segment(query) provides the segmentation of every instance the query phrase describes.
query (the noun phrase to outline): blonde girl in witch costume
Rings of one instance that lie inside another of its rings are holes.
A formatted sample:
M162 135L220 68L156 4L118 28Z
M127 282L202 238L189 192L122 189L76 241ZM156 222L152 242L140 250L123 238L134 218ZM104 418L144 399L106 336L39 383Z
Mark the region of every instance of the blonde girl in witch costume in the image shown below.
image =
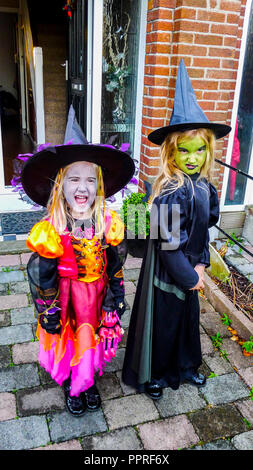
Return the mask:
M127 184L134 172L133 160L125 153L110 147L101 145L84 144L48 147L32 156L25 165L22 176L23 189L33 201L47 208L47 216L33 227L27 239L27 246L34 252L28 264L28 275L34 303L39 316L37 331L39 342L39 362L59 385L64 387L67 408L73 416L82 416L86 409L93 411L99 408L101 401L94 379L95 372L102 374L106 364L115 356L118 343L122 337L120 318L125 309L122 264L126 254L124 246L124 226L116 212L105 208L105 199L118 191Z
M216 188L210 183L210 175L214 158L215 140L228 134L231 128L225 125L210 123L197 103L184 63L180 61L176 85L174 107L169 126L155 130L148 137L151 142L161 146L161 168L152 188L151 231L142 265L130 322L122 377L124 382L145 393L153 399L161 399L164 386L176 389L185 381L197 386L204 385L206 379L198 370L202 362L199 327L199 308L198 291L204 287L204 270L210 263L208 229L217 223L219 216L219 206ZM179 224L173 227L173 219Z

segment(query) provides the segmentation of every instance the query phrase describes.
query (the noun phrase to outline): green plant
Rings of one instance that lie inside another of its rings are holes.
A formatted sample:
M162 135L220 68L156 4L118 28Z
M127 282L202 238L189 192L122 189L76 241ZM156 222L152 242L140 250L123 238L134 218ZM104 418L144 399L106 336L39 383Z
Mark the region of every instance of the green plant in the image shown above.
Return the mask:
M213 372L211 372L208 377L209 378L213 378L218 376Z
M6 366L9 368L10 367L14 367L15 366L13 362L11 360L10 363Z
M251 423L245 418L243 418L244 423L246 424L248 428L251 428Z
M233 325L232 324L232 322L230 318L225 314L224 315L222 318L222 321L224 325L229 326Z
M245 349L246 352L252 352L253 350L253 336L250 336L250 337L249 341L245 341L242 345L242 348Z
M142 193L132 193L130 196L126 197L123 203L120 214L125 225L125 228L137 237L141 238L145 238L149 235L150 229L150 216L148 204L145 200L143 203L143 199L146 195Z
M232 247L233 246L235 245L235 242L239 242L239 243L243 244L243 242L242 238L238 236L233 232L231 236L233 239L233 240L229 239L228 241L228 245ZM243 252L242 251L242 248L239 248L239 253ZM233 241L234 239L236 241Z
M223 341L219 332L217 332L216 336L211 336L211 338L214 348L219 349L220 349L220 347L223 343Z
M228 361L228 356L227 358L228 354L226 351L226 350L219 349L220 353L220 356L226 360Z
M249 396L252 401L253 399L253 387L252 387L249 393Z
M217 332L216 336L211 336L211 338L214 348L219 351L221 357L228 361L228 353L224 350L221 349L221 345L223 344L223 341L221 336L219 332Z

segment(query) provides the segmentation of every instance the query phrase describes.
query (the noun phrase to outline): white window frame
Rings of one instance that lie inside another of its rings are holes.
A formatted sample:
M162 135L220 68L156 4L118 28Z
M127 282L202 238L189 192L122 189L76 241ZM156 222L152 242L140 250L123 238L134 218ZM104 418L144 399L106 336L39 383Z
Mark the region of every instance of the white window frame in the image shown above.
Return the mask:
M231 123L232 130L229 135L226 157L226 163L230 165L234 138L236 121L238 110L239 101L245 55L246 50L247 36L250 17L250 13L253 0L247 0L244 19L240 53L237 77L234 100ZM225 201L229 176L230 169L225 166L223 181L220 203L220 211L224 213L225 212L229 212L244 211L246 204L253 204L253 181L247 178L247 184L245 193L244 198L244 203L239 205L235 205L229 204L225 205ZM253 147L250 159L249 174L253 175Z
M93 0L92 24L87 26L92 32L92 80L90 94L91 92L90 103L90 110L87 109L88 114L90 114L91 124L91 143L100 143L101 115L101 104L102 82L102 57L103 35L103 0ZM91 15L88 14L88 20L91 20Z

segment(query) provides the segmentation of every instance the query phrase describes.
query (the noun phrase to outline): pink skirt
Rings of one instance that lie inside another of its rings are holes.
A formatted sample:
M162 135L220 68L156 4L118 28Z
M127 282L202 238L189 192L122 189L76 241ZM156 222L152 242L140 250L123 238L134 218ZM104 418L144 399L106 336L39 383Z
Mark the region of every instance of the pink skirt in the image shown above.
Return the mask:
M71 387L70 396L78 396L82 392L86 390L94 384L94 374L98 371L101 376L107 361L112 359L105 354L104 344L96 333L97 328L101 321L103 299L105 295L108 281L107 274L103 277L90 283L66 278L61 278L59 284L59 305L61 309L61 333L53 335L46 332L38 322L37 335L40 343L39 352L39 363L51 376L60 386L71 375Z

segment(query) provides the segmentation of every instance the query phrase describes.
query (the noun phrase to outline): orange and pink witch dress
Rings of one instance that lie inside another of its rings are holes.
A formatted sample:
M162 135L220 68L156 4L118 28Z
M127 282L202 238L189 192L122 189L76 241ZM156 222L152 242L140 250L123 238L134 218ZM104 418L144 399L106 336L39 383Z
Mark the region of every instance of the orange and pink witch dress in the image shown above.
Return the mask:
M39 318L37 329L37 336L39 340L39 363L60 386L71 376L71 396L78 396L94 384L94 376L97 371L101 376L106 365L115 355L118 344L122 337L123 332L120 322L120 312L123 313L124 301L124 287L122 267L126 254L124 236L124 225L117 213L111 210L105 210L105 227L103 239L95 236L94 224L90 221L83 221L78 230L71 233L67 227L63 235L59 235L49 220L44 220L36 224L32 229L27 240L27 246L34 252L28 264L28 276L33 299ZM41 318L46 322L50 314L55 315L57 311L59 322L59 334L53 334L41 327Z

